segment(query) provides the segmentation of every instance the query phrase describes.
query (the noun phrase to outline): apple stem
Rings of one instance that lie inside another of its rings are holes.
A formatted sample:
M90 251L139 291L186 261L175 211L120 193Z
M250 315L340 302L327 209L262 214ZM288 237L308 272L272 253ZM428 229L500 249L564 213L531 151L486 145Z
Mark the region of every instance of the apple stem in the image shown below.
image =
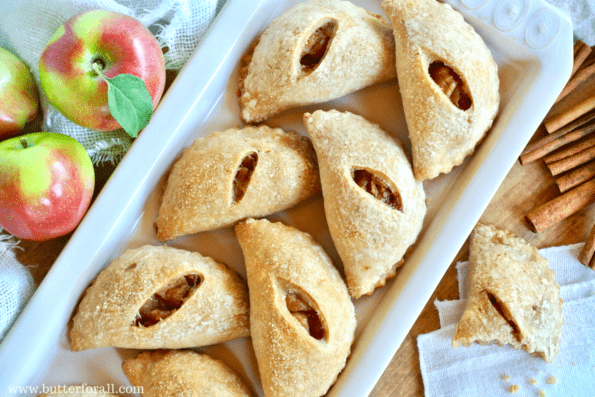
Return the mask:
M99 61L94 61L92 64L93 69L97 74L99 76L103 79L105 80L105 77L102 72L102 69L104 66L103 62Z
M23 147L23 149L27 149L28 147L28 142L26 138L21 138L21 143Z

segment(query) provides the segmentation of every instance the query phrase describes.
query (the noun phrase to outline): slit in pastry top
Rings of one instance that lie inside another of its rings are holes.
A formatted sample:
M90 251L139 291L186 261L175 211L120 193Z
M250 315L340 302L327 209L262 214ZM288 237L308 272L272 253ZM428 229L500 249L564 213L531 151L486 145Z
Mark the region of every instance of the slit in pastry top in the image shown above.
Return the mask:
M238 203L242 200L250 182L250 181L258 162L258 153L254 151L246 155L242 160L236 172L233 182L231 204L233 205Z
M312 299L302 292L299 292L297 288L287 285L285 295L285 303L289 312L308 333L313 338L320 341L328 341L328 333L325 321L316 304L312 302Z
M170 316L179 309L196 290L204 280L200 274L192 273L179 277L157 291L141 306L133 322L136 327L149 327L156 324Z
M513 331L512 332L513 337L515 338L517 342L522 342L522 335L519 327L512 316L512 315L504 303L501 301L494 295L488 291L485 292L490 302L499 314L501 316L502 316L511 327Z
M300 55L300 64L302 74L307 75L314 71L322 62L331 45L334 36L337 29L337 22L334 20L324 20L320 25L309 37L304 46Z
M394 209L403 212L403 204L401 196L397 189L391 187L392 183L387 178L376 171L362 168L354 168L352 171L352 176L355 183L366 192L385 204Z
M460 76L452 68L441 61L434 61L429 65L428 72L432 79L449 99L453 105L463 111L470 109L472 105L472 100L469 91L469 89Z

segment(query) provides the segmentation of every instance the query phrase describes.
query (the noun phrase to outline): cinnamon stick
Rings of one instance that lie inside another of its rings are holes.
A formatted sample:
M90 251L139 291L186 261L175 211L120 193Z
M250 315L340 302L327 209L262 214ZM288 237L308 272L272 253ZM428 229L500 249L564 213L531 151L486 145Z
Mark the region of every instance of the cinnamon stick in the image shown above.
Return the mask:
M553 163L562 160L579 153L594 146L595 146L595 135L587 139L571 144L567 145L567 148L561 151L548 156L544 158L544 162L547 164Z
M578 258L581 263L595 270L595 262L593 259L595 252L595 225L591 230L590 234L588 236L584 246L580 253Z
M595 123L585 125L571 132L567 133L561 129L562 134L558 132L542 139L552 137L549 142L543 145L538 147L534 150L525 154L520 156L520 161L523 165L542 158L555 150L568 144L576 141L586 136L595 131Z
M561 193L564 193L572 188L581 184L595 177L595 162L590 162L556 179L555 181Z
M531 230L538 233L584 208L595 201L595 178L561 195L533 210L526 214L525 218Z
M558 161L552 163L546 164L551 173L555 176L595 159L595 147L591 147L587 149L568 157Z
M559 96L553 104L557 103L573 91L581 84L583 83L595 74L595 63L591 62L588 66L580 69L569 81L566 85L561 92Z
M591 47L587 45L582 41L578 40L574 46L574 58L573 67L572 71L571 76L575 74L576 72L586 59L592 51Z
M553 132L576 120L595 108L595 95L593 92L590 96L561 113L549 117L544 120L544 124L548 132L552 133Z

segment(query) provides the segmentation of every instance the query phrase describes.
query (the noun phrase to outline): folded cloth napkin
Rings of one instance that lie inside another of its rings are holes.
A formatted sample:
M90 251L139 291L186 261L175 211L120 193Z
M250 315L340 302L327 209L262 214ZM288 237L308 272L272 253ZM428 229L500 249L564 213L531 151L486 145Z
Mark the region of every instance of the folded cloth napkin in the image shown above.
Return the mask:
M93 9L105 9L115 11L136 17L155 34L160 45L168 49L164 56L167 70L180 70L191 55L226 0L32 0L7 1L0 0L0 46L8 49L14 53L29 66L40 88L38 64L41 53L52 34L70 17L80 12ZM26 268L18 262L12 250L18 243L5 234L0 236L0 343L33 292L34 286L31 276ZM132 140L123 130L104 132L91 131L69 121L50 105L42 90L39 89L44 117L43 130L64 133L78 140L85 148L95 163L106 161L117 162L129 148Z
M509 346L486 345L482 346L476 343L468 347L451 348L451 342L458 322L465 308L466 289L465 284L467 262L458 262L457 267L460 295L462 299L454 301L435 301L440 319L441 329L418 337L418 347L426 397L449 396L461 397L486 395L493 396L510 396L513 391L516 396L595 396L595 314L595 272L581 264L577 257L584 244L570 245L539 250L556 274L556 279L561 286L561 296L564 301L563 312L565 321L563 326L560 353L552 363L547 363L541 358L532 356L522 350L517 350Z

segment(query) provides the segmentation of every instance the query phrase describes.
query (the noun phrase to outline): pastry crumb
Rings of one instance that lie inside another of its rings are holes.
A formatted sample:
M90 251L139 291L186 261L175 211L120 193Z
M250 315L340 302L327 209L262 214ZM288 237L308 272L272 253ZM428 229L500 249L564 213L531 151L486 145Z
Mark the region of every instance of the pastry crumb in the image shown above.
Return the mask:
M533 385L535 386L538 382L536 379L531 378L529 382Z
M503 378L502 379L506 381L510 379L510 376L506 375L505 375L501 377Z
M556 377L552 375L546 382L549 384L555 384L557 383L557 379Z
M546 395L544 390L542 390L544 389L540 390L539 395L539 397L545 397L545 395Z
M518 385L512 385L510 388L510 393L513 394L517 392L520 388Z

